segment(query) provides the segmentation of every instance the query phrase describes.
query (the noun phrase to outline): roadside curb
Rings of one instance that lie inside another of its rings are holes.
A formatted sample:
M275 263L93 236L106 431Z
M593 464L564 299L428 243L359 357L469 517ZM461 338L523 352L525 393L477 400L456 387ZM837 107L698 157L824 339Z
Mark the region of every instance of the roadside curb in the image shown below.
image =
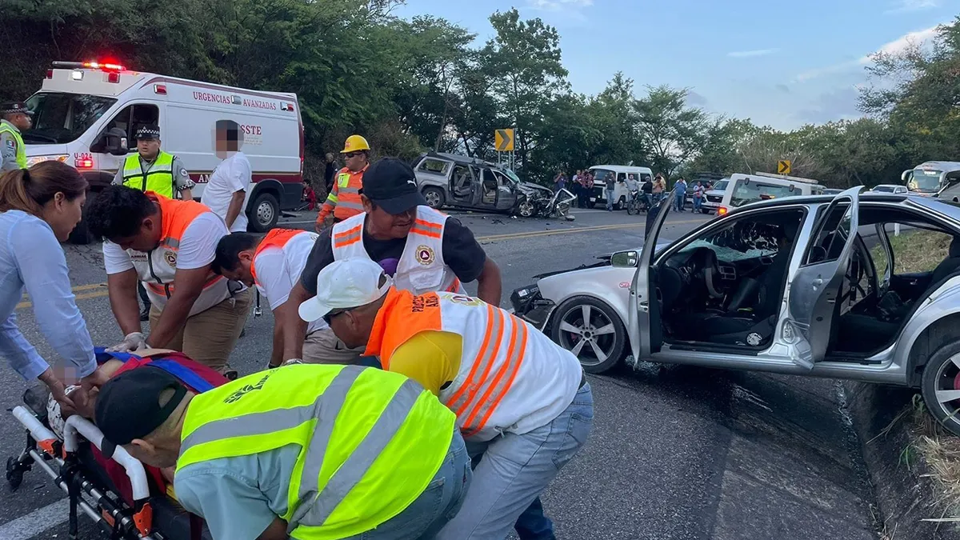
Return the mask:
M960 534L948 524L921 521L925 519L941 517L943 511L936 503L934 481L928 475L930 469L918 452L910 449L911 439L909 434L910 414L900 415L910 403L915 392L904 388L845 381L843 387L846 394L847 406L861 449L878 507L876 522L882 538L907 539L960 540Z

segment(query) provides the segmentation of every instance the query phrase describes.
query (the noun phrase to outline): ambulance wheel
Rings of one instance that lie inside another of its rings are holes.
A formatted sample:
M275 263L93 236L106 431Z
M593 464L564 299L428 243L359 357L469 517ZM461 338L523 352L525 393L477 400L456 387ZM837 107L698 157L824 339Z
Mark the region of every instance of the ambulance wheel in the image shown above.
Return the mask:
M9 457L6 464L6 478L11 490L15 490L22 484L24 472L19 466L17 459L13 457Z
M249 214L249 228L254 232L266 232L276 226L280 213L279 204L276 197L272 193L265 192L258 195L250 209Z
M68 241L70 244L79 245L86 245L91 243L95 240L90 233L86 216L84 215L81 220L76 226L69 236ZM96 197L96 193L91 192L87 194L85 205L88 207Z

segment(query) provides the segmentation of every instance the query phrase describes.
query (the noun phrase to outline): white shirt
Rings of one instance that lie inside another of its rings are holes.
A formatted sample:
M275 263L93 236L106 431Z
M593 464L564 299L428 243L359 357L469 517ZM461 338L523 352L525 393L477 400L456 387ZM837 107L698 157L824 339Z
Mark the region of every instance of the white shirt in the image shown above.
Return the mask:
M292 289L299 281L315 242L316 234L298 234L282 248L272 247L265 249L257 255L254 264L256 271L257 287L261 294L268 299L270 309L274 310L288 301ZM327 328L326 324L322 318L308 324L307 334Z
M203 191L201 202L226 221L229 205L234 193L238 191L246 191L252 180L252 169L249 161L243 152L237 152L221 162L211 176ZM230 232L246 232L248 221L246 214L247 199L245 198L239 214L230 228Z
M72 291L63 249L48 224L35 216L18 210L0 212L0 322L0 355L26 380L34 380L49 367L47 363L18 329L15 311L25 289L29 294L35 319L46 341L75 373L79 377L89 375L97 368L91 338Z
M181 240L176 262L177 268L187 270L200 268L212 263L215 257L216 248L220 238L229 234L223 221L215 214L206 212L196 217L190 225L185 229ZM108 275L120 273L134 268L130 254L115 243L104 241L103 246L104 262L106 271Z

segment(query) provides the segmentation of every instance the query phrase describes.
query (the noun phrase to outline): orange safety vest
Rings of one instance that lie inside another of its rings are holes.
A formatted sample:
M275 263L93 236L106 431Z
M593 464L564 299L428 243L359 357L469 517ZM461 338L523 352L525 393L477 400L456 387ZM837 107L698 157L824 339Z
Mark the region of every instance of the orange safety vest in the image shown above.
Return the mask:
M160 241L157 247L146 253L133 250L127 250L140 279L143 283L152 301L162 307L174 292L177 256L180 248L180 242L185 231L195 218L212 210L197 202L171 199L152 192L146 192L147 197L158 206L160 210L162 231ZM190 315L202 312L220 303L230 295L226 279L210 271L208 275L202 292L191 310Z
M344 220L363 212L363 208L360 196L363 175L369 165L359 171L355 172L345 167L340 170L336 177L332 188L318 216L318 223L322 223L328 214L333 211L335 219Z
M576 357L552 342L543 334L525 322L502 309L465 295L445 292L433 292L418 296L408 291L391 288L374 322L365 355L379 356L383 370L390 370L392 354L405 342L424 331L445 331L462 336L462 351L459 372L451 383L442 389L439 397L458 417L457 423L465 439L479 441L490 440L504 431L527 432L550 421L569 405L578 390L583 371Z
M307 231L276 228L269 231L265 236L256 249L252 258L250 270L255 281L257 280L255 266L256 258L265 250L269 248L277 248L281 249L296 236L300 234L310 234L317 235Z

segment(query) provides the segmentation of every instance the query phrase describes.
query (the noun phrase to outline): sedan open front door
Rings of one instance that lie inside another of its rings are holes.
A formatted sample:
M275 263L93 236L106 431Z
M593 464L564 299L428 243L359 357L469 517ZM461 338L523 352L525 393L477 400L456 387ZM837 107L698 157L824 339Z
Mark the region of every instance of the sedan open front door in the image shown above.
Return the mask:
M798 365L812 369L815 362L824 360L829 345L835 316L838 308L837 301L854 249L858 228L858 203L861 186L841 192L818 216L805 246L797 246L804 253L800 266L788 287L788 302L789 312L780 335L791 348L791 360Z
M633 358L637 360L648 360L650 355L660 351L663 339L660 310L655 279L652 269L653 259L655 255L658 237L674 200L674 192L670 192L660 201L659 206L649 212L645 230L645 238L637 264L638 268L631 285L628 310L628 328Z

